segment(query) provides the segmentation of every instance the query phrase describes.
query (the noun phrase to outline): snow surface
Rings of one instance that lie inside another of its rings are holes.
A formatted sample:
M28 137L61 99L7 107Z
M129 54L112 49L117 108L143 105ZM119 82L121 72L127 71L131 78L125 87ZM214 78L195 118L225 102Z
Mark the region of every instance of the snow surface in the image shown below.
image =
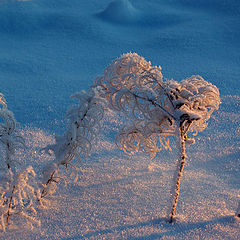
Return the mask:
M145 155L127 156L118 149L113 142L117 127L122 126L124 119L111 113L106 117L100 139L88 161L78 166L80 178L77 183L70 183L66 189L63 183L51 198L51 205L48 210L40 210L39 215L43 226L30 231L28 226L10 225L6 233L0 231L0 239L197 239L240 239L239 220L234 216L240 200L239 181L240 147L240 82L240 54L240 2L236 0L163 0L159 1L121 0L114 2L110 0L90 0L86 1L72 0L32 0L28 1L0 0L0 90L7 100L9 109L14 112L15 117L22 127L21 133L27 139L28 151L17 153L23 165L32 164L37 173L51 160L45 154L39 153L39 149L53 142L54 134L62 134L65 129L64 115L68 107L76 102L68 98L75 92L83 89L87 90L96 76L100 74L112 60L127 52L136 52L151 61L153 65L162 65L164 77L180 81L197 73L219 88L222 100L220 108L210 120L208 128L196 138L196 144L187 149L188 158L181 185L180 199L177 209L177 222L171 225L165 222L173 173L175 169L176 153L174 146L172 152L161 151L153 161Z

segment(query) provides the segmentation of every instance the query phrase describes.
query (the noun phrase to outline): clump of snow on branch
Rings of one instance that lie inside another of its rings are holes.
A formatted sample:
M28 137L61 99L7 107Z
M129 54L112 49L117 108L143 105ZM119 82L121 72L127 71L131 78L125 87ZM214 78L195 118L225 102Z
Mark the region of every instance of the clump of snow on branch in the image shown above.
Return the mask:
M65 178L60 174L59 167L64 165L66 169L70 168L72 170L71 177L75 176L75 180L77 180L77 173L74 165L72 162L76 157L80 162L88 157L92 148L92 145L96 139L96 135L99 130L100 126L100 122L103 117L104 111L103 105L104 103L102 99L98 95L98 91L94 88L87 92L83 91L75 94L71 96L71 97L80 101L80 105L70 108L67 112L66 117L68 121L67 129L63 136L55 136L55 144L50 145L43 149L49 154L54 154L55 158L54 162L50 163L43 171L43 179L44 183L43 187L42 196L43 197L54 192L56 188L56 183L62 180L66 182Z
M214 110L218 109L220 102L219 92L218 88L214 85L208 82L198 75L196 75L181 81L179 84L175 81L171 80L167 82L167 90L171 93L172 99L173 105L174 103L175 117L178 119L185 118L190 121L195 120L192 125L190 129L196 131L203 131L207 126L207 122Z

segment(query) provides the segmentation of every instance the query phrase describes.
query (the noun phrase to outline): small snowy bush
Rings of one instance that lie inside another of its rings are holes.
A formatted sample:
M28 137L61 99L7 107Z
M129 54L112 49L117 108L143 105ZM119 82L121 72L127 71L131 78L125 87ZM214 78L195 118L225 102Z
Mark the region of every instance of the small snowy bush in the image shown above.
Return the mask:
M16 167L15 150L20 147L24 147L25 146L23 138L15 133L16 127L16 121L12 112L7 109L7 105L5 100L2 94L0 92L0 105L2 106L0 110L0 117L2 121L0 124L0 143L1 151L0 158L1 162L0 177L0 212L1 220L0 225L5 232L5 230L7 225L9 224L11 216L22 216L25 221L33 228L33 224L40 224L36 217L36 211L35 207L38 199L37 194L37 185L35 181L35 172L31 166L23 170Z
M102 76L96 79L95 85L102 90L101 96L109 102L110 108L116 111L125 113L126 117L132 120L132 123L123 127L120 131L116 139L118 146L127 153L131 155L137 152L145 152L149 154L151 158L155 157L156 153L163 148L170 149L169 142L169 136L177 136L177 145L180 150L180 154L174 179L173 197L174 197L170 214L170 222L173 221L179 194L180 181L186 157L185 150L185 144L191 144L195 142L194 138L187 138L190 132L195 137L199 131L203 131L207 126L207 123L213 111L217 109L220 103L219 91L217 87L206 81L200 76L193 76L179 82L172 80L163 80L160 65L159 67L153 66L142 57L135 53L129 53L123 55L115 60L107 68Z
M10 169L7 177L5 174L5 178L1 177L1 187L0 185L1 197L0 207L1 215L1 225L4 231L5 231L7 225L9 224L11 216L22 216L21 222L25 221L32 229L34 225L40 226L40 222L37 218L37 214L36 207L38 204L36 190L37 183L35 181L35 173L32 167L28 167L28 168L17 174L13 174Z
M75 175L75 180L77 180L77 173L74 164L71 162L76 158L80 161L87 158L90 153L92 147L92 143L95 139L98 131L100 127L100 122L104 113L103 100L97 96L98 92L93 88L87 93L84 91L75 94L71 97L80 101L80 105L69 109L66 115L68 122L67 129L63 136L55 136L55 144L47 146L44 150L49 154L54 154L55 160L44 168L43 173L43 188L41 198L46 196L46 195L54 193L58 181L62 180L66 182L64 176L61 176L59 167L63 165L66 169L70 168L72 171L71 177Z

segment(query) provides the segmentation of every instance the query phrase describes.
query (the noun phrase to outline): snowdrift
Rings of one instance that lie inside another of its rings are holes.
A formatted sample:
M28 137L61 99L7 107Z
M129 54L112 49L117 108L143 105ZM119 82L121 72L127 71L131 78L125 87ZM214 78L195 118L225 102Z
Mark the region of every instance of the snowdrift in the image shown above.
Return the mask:
M139 21L140 20L142 15L140 11L139 11L135 8L132 5L128 0L116 0L111 2L110 2L106 9L101 12L97 14L98 17L104 20L117 23L135 23Z
M128 0L115 0L110 2L106 8L102 11L95 15L100 19L113 24L129 25L133 25L141 27L149 27L160 28L175 24L181 23L183 21L187 20L187 16L183 17L177 13L169 11L165 11L162 9L158 12L152 13L148 11L143 11L133 6L133 4Z

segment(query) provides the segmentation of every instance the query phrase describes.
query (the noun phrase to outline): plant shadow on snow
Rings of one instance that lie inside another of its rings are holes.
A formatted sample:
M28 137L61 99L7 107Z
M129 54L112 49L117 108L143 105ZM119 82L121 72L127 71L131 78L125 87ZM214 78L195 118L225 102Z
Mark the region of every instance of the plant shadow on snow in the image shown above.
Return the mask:
M122 183L126 184L130 183L134 180L140 179L141 180L145 178L152 177L158 177L162 176L162 173L158 171L154 172L147 173L149 172L147 172L143 174L139 175L134 175L128 176L111 181L107 181L93 184L82 186L81 185L79 186L75 185L74 187L74 191L79 192L80 192L80 190L84 191L86 189L98 189L101 187L108 185L112 186L117 184Z
M233 224L237 221L234 216L224 216L212 220L193 223L190 222L184 223L177 222L170 224L166 222L166 218L159 218L135 224L130 224L102 230L95 231L91 231L88 233L84 235L79 236L73 236L70 238L64 238L61 240L67 240L84 239L92 237L99 236L98 237L102 235L117 232L115 231L119 232L131 229L138 229L142 227L156 227L159 229L163 229L168 230L161 233L154 233L140 237L126 238L128 239L137 240L152 239L150 240L157 239L161 239L162 237L173 236L179 234L183 234L189 232L189 231L198 229L205 230L207 229L210 224L210 228L214 225L224 225L224 226Z
M121 226L116 227L103 230L95 231L91 231L88 233L82 236L77 236L69 238L63 238L63 240L68 240L73 239L71 240L78 239L84 239L88 238L105 234L112 233L118 231L123 231L129 229L133 229L141 227L149 226L153 226L154 225L159 224L159 222L166 222L166 219L164 218L159 218L161 219L147 221L145 222L141 222L136 224L132 224ZM137 237L136 239L138 239Z

